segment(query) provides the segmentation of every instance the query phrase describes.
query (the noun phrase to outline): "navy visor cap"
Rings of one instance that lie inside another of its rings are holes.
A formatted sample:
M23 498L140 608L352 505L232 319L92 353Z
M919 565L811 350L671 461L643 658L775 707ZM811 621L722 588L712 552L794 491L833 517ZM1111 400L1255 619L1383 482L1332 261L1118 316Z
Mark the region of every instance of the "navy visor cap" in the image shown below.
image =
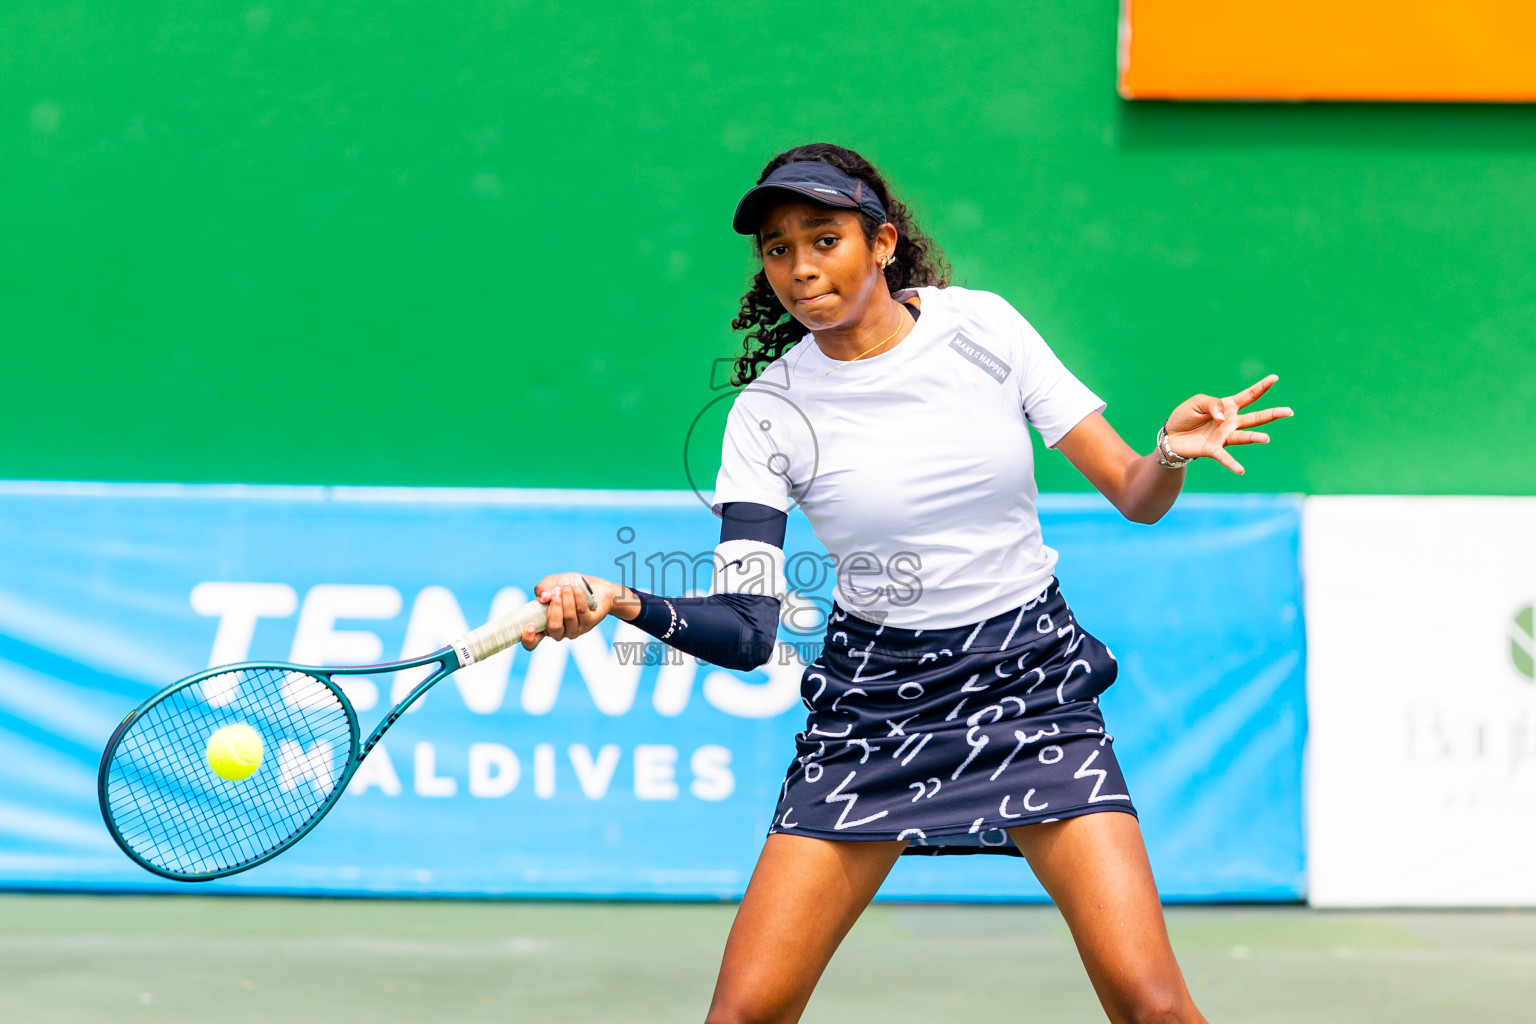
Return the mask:
M738 234L753 235L757 233L763 211L773 203L792 197L835 207L860 210L880 223L886 223L887 213L879 198L864 182L831 165L815 161L803 161L783 165L767 176L762 183L749 190L738 204L733 220L733 228Z

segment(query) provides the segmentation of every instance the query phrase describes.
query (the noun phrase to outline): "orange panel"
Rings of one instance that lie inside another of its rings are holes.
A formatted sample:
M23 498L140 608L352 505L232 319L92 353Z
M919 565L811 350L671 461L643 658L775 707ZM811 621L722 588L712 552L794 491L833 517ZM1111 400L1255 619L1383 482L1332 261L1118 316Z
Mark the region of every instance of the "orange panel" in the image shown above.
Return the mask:
M1120 92L1125 98L1536 101L1536 0L1122 0Z

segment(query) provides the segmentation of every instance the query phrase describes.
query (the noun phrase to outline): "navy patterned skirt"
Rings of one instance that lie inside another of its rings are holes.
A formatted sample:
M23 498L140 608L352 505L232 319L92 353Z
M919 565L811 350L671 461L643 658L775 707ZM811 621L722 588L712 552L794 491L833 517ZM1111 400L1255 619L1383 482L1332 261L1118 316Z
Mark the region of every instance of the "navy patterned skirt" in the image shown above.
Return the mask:
M1117 663L1105 645L1078 627L1054 580L1039 597L1019 608L972 625L938 630L910 630L878 625L834 606L822 655L802 675L802 698L810 712L784 783L770 832L839 840L909 840L905 854L970 853L1020 854L1003 829L1111 810L1135 813L1096 699L1116 679Z

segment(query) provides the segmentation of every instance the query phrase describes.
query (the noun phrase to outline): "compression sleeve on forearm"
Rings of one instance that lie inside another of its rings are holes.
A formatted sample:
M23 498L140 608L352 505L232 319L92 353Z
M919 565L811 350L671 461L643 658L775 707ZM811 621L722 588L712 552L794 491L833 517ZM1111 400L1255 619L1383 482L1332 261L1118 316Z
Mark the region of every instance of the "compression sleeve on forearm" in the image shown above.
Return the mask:
M715 550L711 594L706 597L667 598L635 590L641 607L632 624L677 649L722 667L744 671L765 664L773 655L781 598L785 589L782 548L787 520L785 513L757 503L735 502L722 505L721 542Z
M724 668L746 670L766 664L773 654L780 602L776 597L739 594L717 594L706 597L665 598L635 590L642 608L632 624L679 650Z

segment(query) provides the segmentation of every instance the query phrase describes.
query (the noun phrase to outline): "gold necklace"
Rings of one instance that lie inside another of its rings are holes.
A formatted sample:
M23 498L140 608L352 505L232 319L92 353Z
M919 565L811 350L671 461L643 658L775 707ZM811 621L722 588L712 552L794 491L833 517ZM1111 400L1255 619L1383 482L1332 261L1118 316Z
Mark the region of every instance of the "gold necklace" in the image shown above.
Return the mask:
M836 362L834 366L823 374L801 375L796 372L793 375L800 379L813 379L822 378L830 375L849 363L860 360L869 353L891 341L906 323L906 319L898 314L899 319L897 327L886 338L862 351L849 360ZM796 360L794 370L797 371L799 362L803 355Z

